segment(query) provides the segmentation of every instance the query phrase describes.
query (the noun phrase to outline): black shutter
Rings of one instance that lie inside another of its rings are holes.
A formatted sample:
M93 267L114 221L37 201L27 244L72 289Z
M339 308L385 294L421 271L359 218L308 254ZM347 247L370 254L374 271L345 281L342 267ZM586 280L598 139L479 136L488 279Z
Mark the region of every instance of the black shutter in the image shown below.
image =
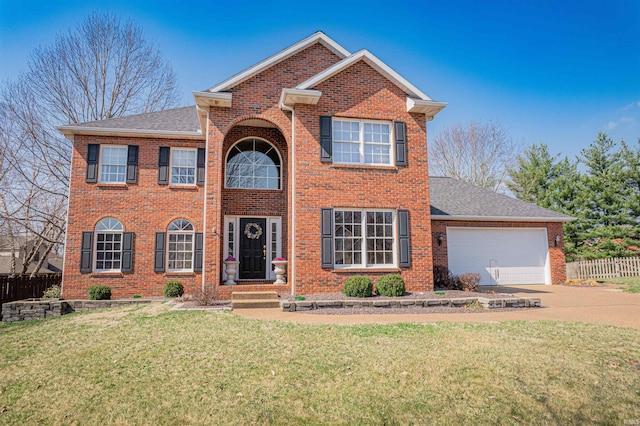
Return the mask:
M320 116L320 162L332 162L332 118L329 116Z
M164 272L165 268L165 248L166 234L163 232L157 232L155 235L155 243L154 266L154 272Z
M121 272L133 272L133 264L134 242L134 232L123 232L122 251L122 255Z
M404 122L399 122L395 121L394 124L395 141L396 161L396 165L401 166L408 166L406 143L406 126Z
M87 183L97 183L98 172L99 144L89 144L88 147L87 163L86 180Z
M329 208L323 208L321 211L321 268L333 268L334 264L333 235L333 209Z
M194 256L194 272L201 272L203 268L203 233L195 233Z
M206 152L205 148L198 148L197 153L197 176L196 185L204 185L205 181L206 165Z
M169 161L170 147L160 147L159 150L158 173L158 184L169 184Z
M80 271L82 273L92 273L92 259L93 237L93 231L83 231L82 234L81 248Z
M136 183L137 181L138 157L138 153L139 147L135 145L128 145L127 165L126 178L126 183Z
M398 225L399 247L398 253L399 255L399 267L410 267L411 265L410 231L409 212L408 210L398 210Z

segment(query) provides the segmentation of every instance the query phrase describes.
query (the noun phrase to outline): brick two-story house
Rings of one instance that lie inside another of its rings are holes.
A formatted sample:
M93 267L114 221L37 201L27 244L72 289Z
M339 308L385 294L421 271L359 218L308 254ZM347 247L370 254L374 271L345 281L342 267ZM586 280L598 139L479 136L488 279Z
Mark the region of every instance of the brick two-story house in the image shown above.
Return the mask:
M111 285L114 296L161 295L166 280L179 279L190 294L212 286L223 299L233 291L275 289L280 293L336 292L350 274L365 274L374 278L387 273L401 273L410 292L433 289L433 263L449 266L455 272L482 272L484 283L511 284L521 282L550 284L565 280L561 224L568 217L445 178L429 179L427 156L427 124L447 104L434 101L367 50L351 53L320 31L207 90L193 93L196 106L59 127L73 143L67 236L63 282L64 298L86 297L89 285ZM288 260L287 284L275 284L271 260L282 256ZM240 261L232 285L228 285L223 260L232 256Z

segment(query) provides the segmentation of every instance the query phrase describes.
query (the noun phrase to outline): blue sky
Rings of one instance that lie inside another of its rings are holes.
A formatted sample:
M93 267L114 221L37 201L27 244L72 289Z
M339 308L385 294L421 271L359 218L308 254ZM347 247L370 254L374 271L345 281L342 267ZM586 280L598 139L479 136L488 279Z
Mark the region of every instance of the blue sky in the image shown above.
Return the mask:
M266 1L220 2L215 0L174 2L162 1L60 1L0 0L0 80L12 79L27 67L29 55L35 47L51 44L56 34L73 26L94 10L106 10L137 22L174 68L183 91L182 105L193 104L191 91L205 89L320 29L353 53L365 47L434 99L450 103L428 126L429 137L433 138L443 127L472 120L496 121L506 128L515 139L527 145L533 142L546 142L553 152L574 156L594 139L601 129L618 141L636 142L640 136L640 1L540 1L416 1L316 2Z

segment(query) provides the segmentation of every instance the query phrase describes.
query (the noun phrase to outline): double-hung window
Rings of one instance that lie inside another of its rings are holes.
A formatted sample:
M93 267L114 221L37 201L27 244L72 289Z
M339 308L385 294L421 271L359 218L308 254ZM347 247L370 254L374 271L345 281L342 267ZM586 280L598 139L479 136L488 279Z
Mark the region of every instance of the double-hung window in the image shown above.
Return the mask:
M101 152L100 157L101 161L100 170L100 183L126 183L126 178L127 158L128 148L127 146L105 145L100 145Z
M189 149L171 148L171 185L196 185L196 159L197 149Z
M392 165L391 123L387 122L382 122L362 120L353 120L339 119L333 118L332 138L333 142L333 162L341 164L386 165Z
M193 271L194 236L194 228L191 222L185 219L177 219L170 224L168 228L168 270L173 272L186 271Z
M356 210L350 209L340 210L336 209L333 213L334 235L334 261L336 267L395 267L394 249L395 251L394 210Z
M111 218L105 218L96 225L95 232L96 237L95 248L96 257L94 270L98 272L104 272L121 271L123 226L117 219Z

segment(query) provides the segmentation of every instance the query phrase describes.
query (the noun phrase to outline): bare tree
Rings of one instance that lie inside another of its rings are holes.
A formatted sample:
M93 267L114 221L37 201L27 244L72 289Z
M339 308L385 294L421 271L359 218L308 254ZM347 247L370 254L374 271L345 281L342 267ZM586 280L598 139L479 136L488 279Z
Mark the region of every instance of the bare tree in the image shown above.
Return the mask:
M57 36L52 45L34 49L27 70L14 81L5 81L0 90L0 228L11 227L11 235L32 237L39 246L29 251L34 256L43 245L47 253L64 242L66 211L72 144L57 131L56 125L86 122L163 109L177 105L178 95L177 79L171 68L162 58L158 50L145 39L142 29L131 21L123 22L113 14L95 12L75 28ZM8 229L0 229L1 234L9 235ZM33 260L28 253L24 262Z
M490 122L486 124L480 122L472 121L466 125L459 124L443 129L429 146L429 161L432 174L447 176L472 183L478 186L496 191L504 190L508 168L513 162L521 149L521 145L513 141L508 132L497 123Z

